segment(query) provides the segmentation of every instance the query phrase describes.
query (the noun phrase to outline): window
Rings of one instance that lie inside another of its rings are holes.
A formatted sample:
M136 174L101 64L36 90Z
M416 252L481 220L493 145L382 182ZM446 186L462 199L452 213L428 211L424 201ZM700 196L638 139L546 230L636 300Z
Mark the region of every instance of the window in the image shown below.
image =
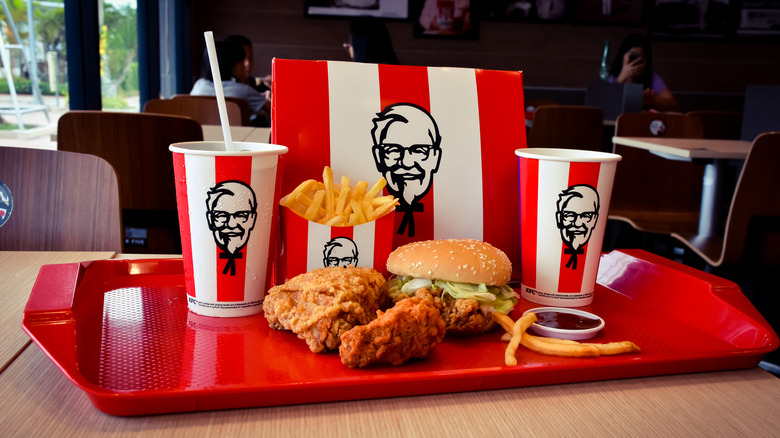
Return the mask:
M133 111L138 112L140 107L138 57L137 6L136 0L102 0L102 6L99 10L100 39L99 43L101 87L102 93L102 107L106 110Z

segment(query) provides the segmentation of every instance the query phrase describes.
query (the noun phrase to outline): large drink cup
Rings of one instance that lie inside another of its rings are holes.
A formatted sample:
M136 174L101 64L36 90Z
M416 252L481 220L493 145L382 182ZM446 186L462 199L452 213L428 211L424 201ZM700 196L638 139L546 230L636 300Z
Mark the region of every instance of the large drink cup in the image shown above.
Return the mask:
M519 158L521 267L521 295L524 299L541 304L563 307L577 307L592 304L596 279L606 225L616 166L621 157L615 154L570 149L529 148L515 150Z
M279 195L279 156L287 152L287 147L272 144L233 142L235 151L226 151L224 142L187 142L170 145L173 156L188 308L195 313L208 316L231 317L251 315L260 312L265 291L270 287L273 258L270 253L273 222Z

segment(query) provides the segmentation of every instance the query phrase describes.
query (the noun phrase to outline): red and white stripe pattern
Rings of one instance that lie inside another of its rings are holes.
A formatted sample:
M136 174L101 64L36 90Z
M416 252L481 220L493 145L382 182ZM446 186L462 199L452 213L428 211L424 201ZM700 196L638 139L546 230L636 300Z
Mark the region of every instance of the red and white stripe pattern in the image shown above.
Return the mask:
M517 201L517 172L514 149L526 147L521 73L472 69L382 65L331 61L303 61L274 59L273 142L289 147L281 193L288 194L302 181L312 178L319 179L324 165L332 166L335 178L345 175L353 181L362 180L372 183L380 177L372 155L372 119L388 105L402 102L415 104L427 110L436 121L442 138L442 158L431 189L422 201L424 211L414 213L416 235L412 238L394 233L394 247L415 240L454 238L473 238L487 241L505 251L511 258L519 256L519 215ZM395 229L399 226L404 213L396 212Z
M204 305L201 314L208 314L212 308L216 314L225 309L238 313L243 309L259 306L267 286L266 281L269 270L269 248L273 213L278 155L232 156L195 155L174 152L173 156L184 262L188 300ZM242 181L252 187L257 200L257 220L245 246L240 250L242 258L236 258L236 275L222 274L226 260L220 257L222 250L218 248L207 220L207 192L218 183L230 180Z
M532 301L550 305L577 306L588 304L592 299L606 224L612 187L617 161L603 162L573 162L542 160L520 156L519 160L522 255L522 295ZM579 256L579 269L565 268L571 255L565 253L567 246L562 240L556 221L557 203L560 193L573 185L586 184L596 189L599 195L600 203L597 221L590 238L584 247L584 254Z
M359 252L357 267L371 267L385 274L387 258L392 250L392 240L394 232L394 218L392 214L385 215L377 220L351 227L332 227L306 220L284 206L282 210L284 252L285 258L285 278L290 278L311 270L324 267L324 250L326 243L337 237L346 237L355 243Z

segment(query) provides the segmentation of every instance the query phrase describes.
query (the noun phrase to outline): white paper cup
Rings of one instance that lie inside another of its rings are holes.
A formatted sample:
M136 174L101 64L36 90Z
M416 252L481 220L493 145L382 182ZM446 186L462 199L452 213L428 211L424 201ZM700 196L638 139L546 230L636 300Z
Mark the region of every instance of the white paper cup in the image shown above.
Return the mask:
M286 147L272 144L233 142L236 152L227 152L223 142L189 142L171 144L173 156L188 306L191 311L205 316L234 317L260 313L264 293L267 289L272 258L270 254L271 229L274 218L279 155L288 152Z
M567 149L531 148L515 150L519 163L520 227L521 261L521 297L532 302L559 307L579 307L592 303L616 166L621 159L620 155L598 152Z

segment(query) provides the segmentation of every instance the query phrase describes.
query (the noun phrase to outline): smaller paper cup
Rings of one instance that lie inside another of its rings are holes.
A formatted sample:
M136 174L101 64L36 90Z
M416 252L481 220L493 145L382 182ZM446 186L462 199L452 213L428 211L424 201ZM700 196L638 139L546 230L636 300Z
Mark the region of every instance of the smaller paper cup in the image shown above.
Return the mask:
M278 156L287 152L287 147L272 144L233 142L236 152L227 152L223 142L188 142L172 144L169 148L173 154L176 190L180 225L188 306L191 311L205 316L234 317L260 313L263 296L269 285L269 265L274 261L270 254L273 219L278 195Z
M307 220L286 207L280 206L281 211L282 247L282 263L280 277L288 279L314 269L330 266L340 266L345 267L349 265L372 268L387 275L386 264L387 258L392 250L394 218L394 210L376 220L355 226L343 227L334 227Z
M531 148L516 150L519 168L521 271L521 296L530 302L560 307L579 307L592 303L616 166L621 157L615 154L569 149Z

